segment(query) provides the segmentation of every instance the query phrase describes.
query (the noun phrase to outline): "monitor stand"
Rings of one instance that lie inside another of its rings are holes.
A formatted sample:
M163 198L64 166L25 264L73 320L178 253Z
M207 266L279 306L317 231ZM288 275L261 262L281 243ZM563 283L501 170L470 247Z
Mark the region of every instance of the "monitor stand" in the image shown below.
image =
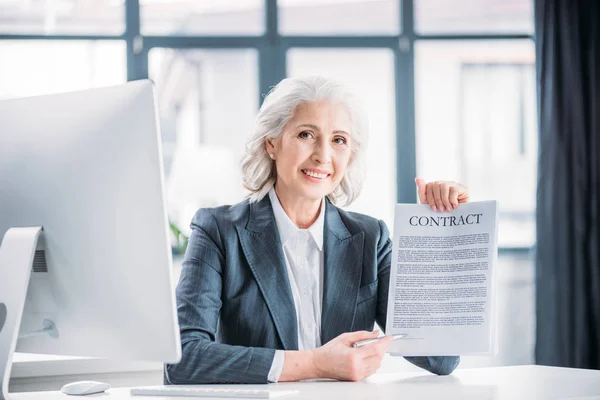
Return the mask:
M29 227L27 228L12 228L7 231L0 246L0 400L9 400L8 387L12 366L12 359L18 338L23 311L35 253L36 247L42 231L42 227Z

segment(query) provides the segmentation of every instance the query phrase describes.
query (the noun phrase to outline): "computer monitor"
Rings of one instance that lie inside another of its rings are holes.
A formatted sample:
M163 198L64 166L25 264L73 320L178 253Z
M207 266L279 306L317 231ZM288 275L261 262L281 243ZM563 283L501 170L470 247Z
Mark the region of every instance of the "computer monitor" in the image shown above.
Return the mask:
M146 79L117 86L28 98L0 101L0 238L12 227L43 226L42 240L38 244L21 323L16 351L23 352L155 361L177 363L181 353L175 303L168 221L166 213L160 135L153 84ZM56 332L34 333L54 325ZM0 265L0 270L9 268L13 265Z

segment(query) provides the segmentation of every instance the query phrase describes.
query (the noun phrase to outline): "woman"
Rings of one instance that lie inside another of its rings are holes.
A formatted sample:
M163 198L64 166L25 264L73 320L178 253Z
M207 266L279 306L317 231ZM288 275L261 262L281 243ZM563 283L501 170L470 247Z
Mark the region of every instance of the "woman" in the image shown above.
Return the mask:
M377 331L371 332L375 321L385 331L392 244L385 224L373 218L339 209L334 204L350 204L361 191L366 131L366 122L353 96L343 87L320 77L282 80L267 96L258 114L255 130L247 143L243 164L244 184L252 195L238 205L199 210L192 221L193 228L177 290L177 300L183 357L179 364L165 366L165 382L175 384L228 383L261 383L318 378L358 381L377 371L391 339L387 338L360 348L353 348L351 343L379 336ZM466 188L454 183L417 181L420 201L440 211L453 209L468 199ZM459 362L459 357L406 357L409 361L436 374L450 374Z

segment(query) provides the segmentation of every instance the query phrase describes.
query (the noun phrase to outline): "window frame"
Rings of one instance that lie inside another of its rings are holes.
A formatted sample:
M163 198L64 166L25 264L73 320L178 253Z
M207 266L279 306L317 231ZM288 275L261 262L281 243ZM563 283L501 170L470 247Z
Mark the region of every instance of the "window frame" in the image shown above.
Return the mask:
M286 77L286 52L291 48L322 48L326 47L349 48L386 48L392 50L394 57L395 81L397 161L396 163L397 191L397 203L409 203L417 201L413 180L416 172L415 108L414 101L415 93L414 70L414 49L416 41L443 40L457 41L464 40L534 40L534 35L525 32L513 34L492 33L470 34L420 34L415 31L414 8L414 0L399 0L400 27L398 35L368 36L351 36L347 35L325 36L288 36L279 34L277 0L264 0L265 24L265 33L259 36L154 36L141 34L140 9L140 0L125 0L125 32L120 35L52 35L0 34L0 40L124 40L126 44L127 76L128 81L148 78L148 55L150 50L156 47L165 48L226 49L255 48L258 53L258 66L259 104L262 104L263 96L275 84Z

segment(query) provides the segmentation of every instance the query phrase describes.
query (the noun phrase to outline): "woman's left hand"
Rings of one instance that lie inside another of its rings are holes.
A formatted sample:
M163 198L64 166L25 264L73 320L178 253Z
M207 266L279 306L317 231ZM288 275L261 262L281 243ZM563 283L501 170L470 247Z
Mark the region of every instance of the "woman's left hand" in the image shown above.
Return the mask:
M416 178L415 182L418 188L418 193L420 204L429 204L433 211L451 211L457 208L459 204L468 202L469 198L468 188L456 182L448 181L435 181L426 183L422 178Z

